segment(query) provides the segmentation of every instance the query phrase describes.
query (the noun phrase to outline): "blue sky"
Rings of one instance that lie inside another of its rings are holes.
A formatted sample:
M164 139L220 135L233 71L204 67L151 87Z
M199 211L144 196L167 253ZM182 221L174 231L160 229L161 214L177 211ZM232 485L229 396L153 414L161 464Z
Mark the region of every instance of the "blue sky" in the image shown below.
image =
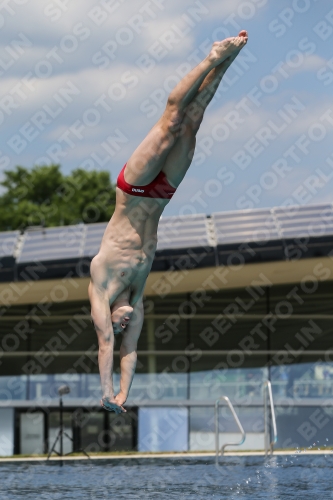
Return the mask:
M209 107L197 138L197 151L189 171L164 214L203 213L296 204L331 202L333 182L333 6L331 0L235 0L231 1L121 0L90 1L57 0L42 2L35 0L8 0L0 9L1 48L0 53L1 92L0 105L1 144L0 149L0 172L21 165L30 167L37 163L60 163L65 174L77 167L108 169L114 181L124 163L161 114L169 91L184 72L207 54L214 40L236 35L240 28L248 29L249 41L241 56L228 71L216 97Z

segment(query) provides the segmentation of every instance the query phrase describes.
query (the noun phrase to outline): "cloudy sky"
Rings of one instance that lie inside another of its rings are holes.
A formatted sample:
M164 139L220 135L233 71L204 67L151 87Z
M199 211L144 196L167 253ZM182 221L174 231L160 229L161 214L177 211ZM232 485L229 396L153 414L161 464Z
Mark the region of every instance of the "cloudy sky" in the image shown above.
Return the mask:
M169 92L185 72L206 56L213 41L237 34L241 28L249 31L249 44L226 74L214 101L210 104L198 136L196 154L189 172L164 214L201 213L294 204L332 202L333 180L333 8L331 0L146 0L42 0L8 0L0 6L0 30L1 34L0 67L1 80L0 121L2 129L0 149L0 170L4 171L19 165L30 167L36 164L60 163L65 174L75 168L108 169L114 182L121 167L161 114Z

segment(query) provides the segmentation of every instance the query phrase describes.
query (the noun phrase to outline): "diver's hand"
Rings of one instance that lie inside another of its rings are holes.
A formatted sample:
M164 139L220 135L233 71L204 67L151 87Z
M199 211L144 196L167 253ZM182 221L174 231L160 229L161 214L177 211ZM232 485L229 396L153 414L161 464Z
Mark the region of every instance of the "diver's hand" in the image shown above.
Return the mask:
M115 396L115 401L118 406L122 409L122 412L126 412L126 410L123 406L126 401L126 397L121 393L118 393L116 397Z
M118 413L116 414L122 413L127 411L122 407L122 405L117 402L116 398L111 399L109 398L102 398L101 402L101 406L108 411Z

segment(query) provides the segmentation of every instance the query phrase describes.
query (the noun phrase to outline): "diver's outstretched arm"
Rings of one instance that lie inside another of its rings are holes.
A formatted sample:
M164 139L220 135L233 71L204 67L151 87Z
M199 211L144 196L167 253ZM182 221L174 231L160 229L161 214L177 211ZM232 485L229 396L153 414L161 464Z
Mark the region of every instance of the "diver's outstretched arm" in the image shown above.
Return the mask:
M115 400L114 396L113 379L113 367L114 345L114 334L111 320L111 316L108 298L92 281L89 285L88 292L91 305L91 316L98 339L99 347L98 360L102 391L102 397L101 404L106 410L118 413L125 411Z
M132 318L124 332L120 349L120 366L121 370L120 387L120 391L115 398L115 400L120 407L126 402L135 372L137 357L137 344L142 328L144 317L144 312L142 299L139 299L134 306Z

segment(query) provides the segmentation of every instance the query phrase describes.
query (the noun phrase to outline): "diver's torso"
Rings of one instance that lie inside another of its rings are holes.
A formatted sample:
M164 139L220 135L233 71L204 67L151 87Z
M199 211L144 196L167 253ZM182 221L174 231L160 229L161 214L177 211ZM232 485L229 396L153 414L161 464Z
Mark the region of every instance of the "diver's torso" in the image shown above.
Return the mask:
M142 295L146 280L151 268L157 245L157 228L160 217L169 200L135 197L128 195L117 188L117 199L115 211L104 233L99 253L93 260L91 267L94 283L98 282L98 286L106 290L110 303L114 302L115 298L126 289L130 289L130 305L134 305L138 298Z

